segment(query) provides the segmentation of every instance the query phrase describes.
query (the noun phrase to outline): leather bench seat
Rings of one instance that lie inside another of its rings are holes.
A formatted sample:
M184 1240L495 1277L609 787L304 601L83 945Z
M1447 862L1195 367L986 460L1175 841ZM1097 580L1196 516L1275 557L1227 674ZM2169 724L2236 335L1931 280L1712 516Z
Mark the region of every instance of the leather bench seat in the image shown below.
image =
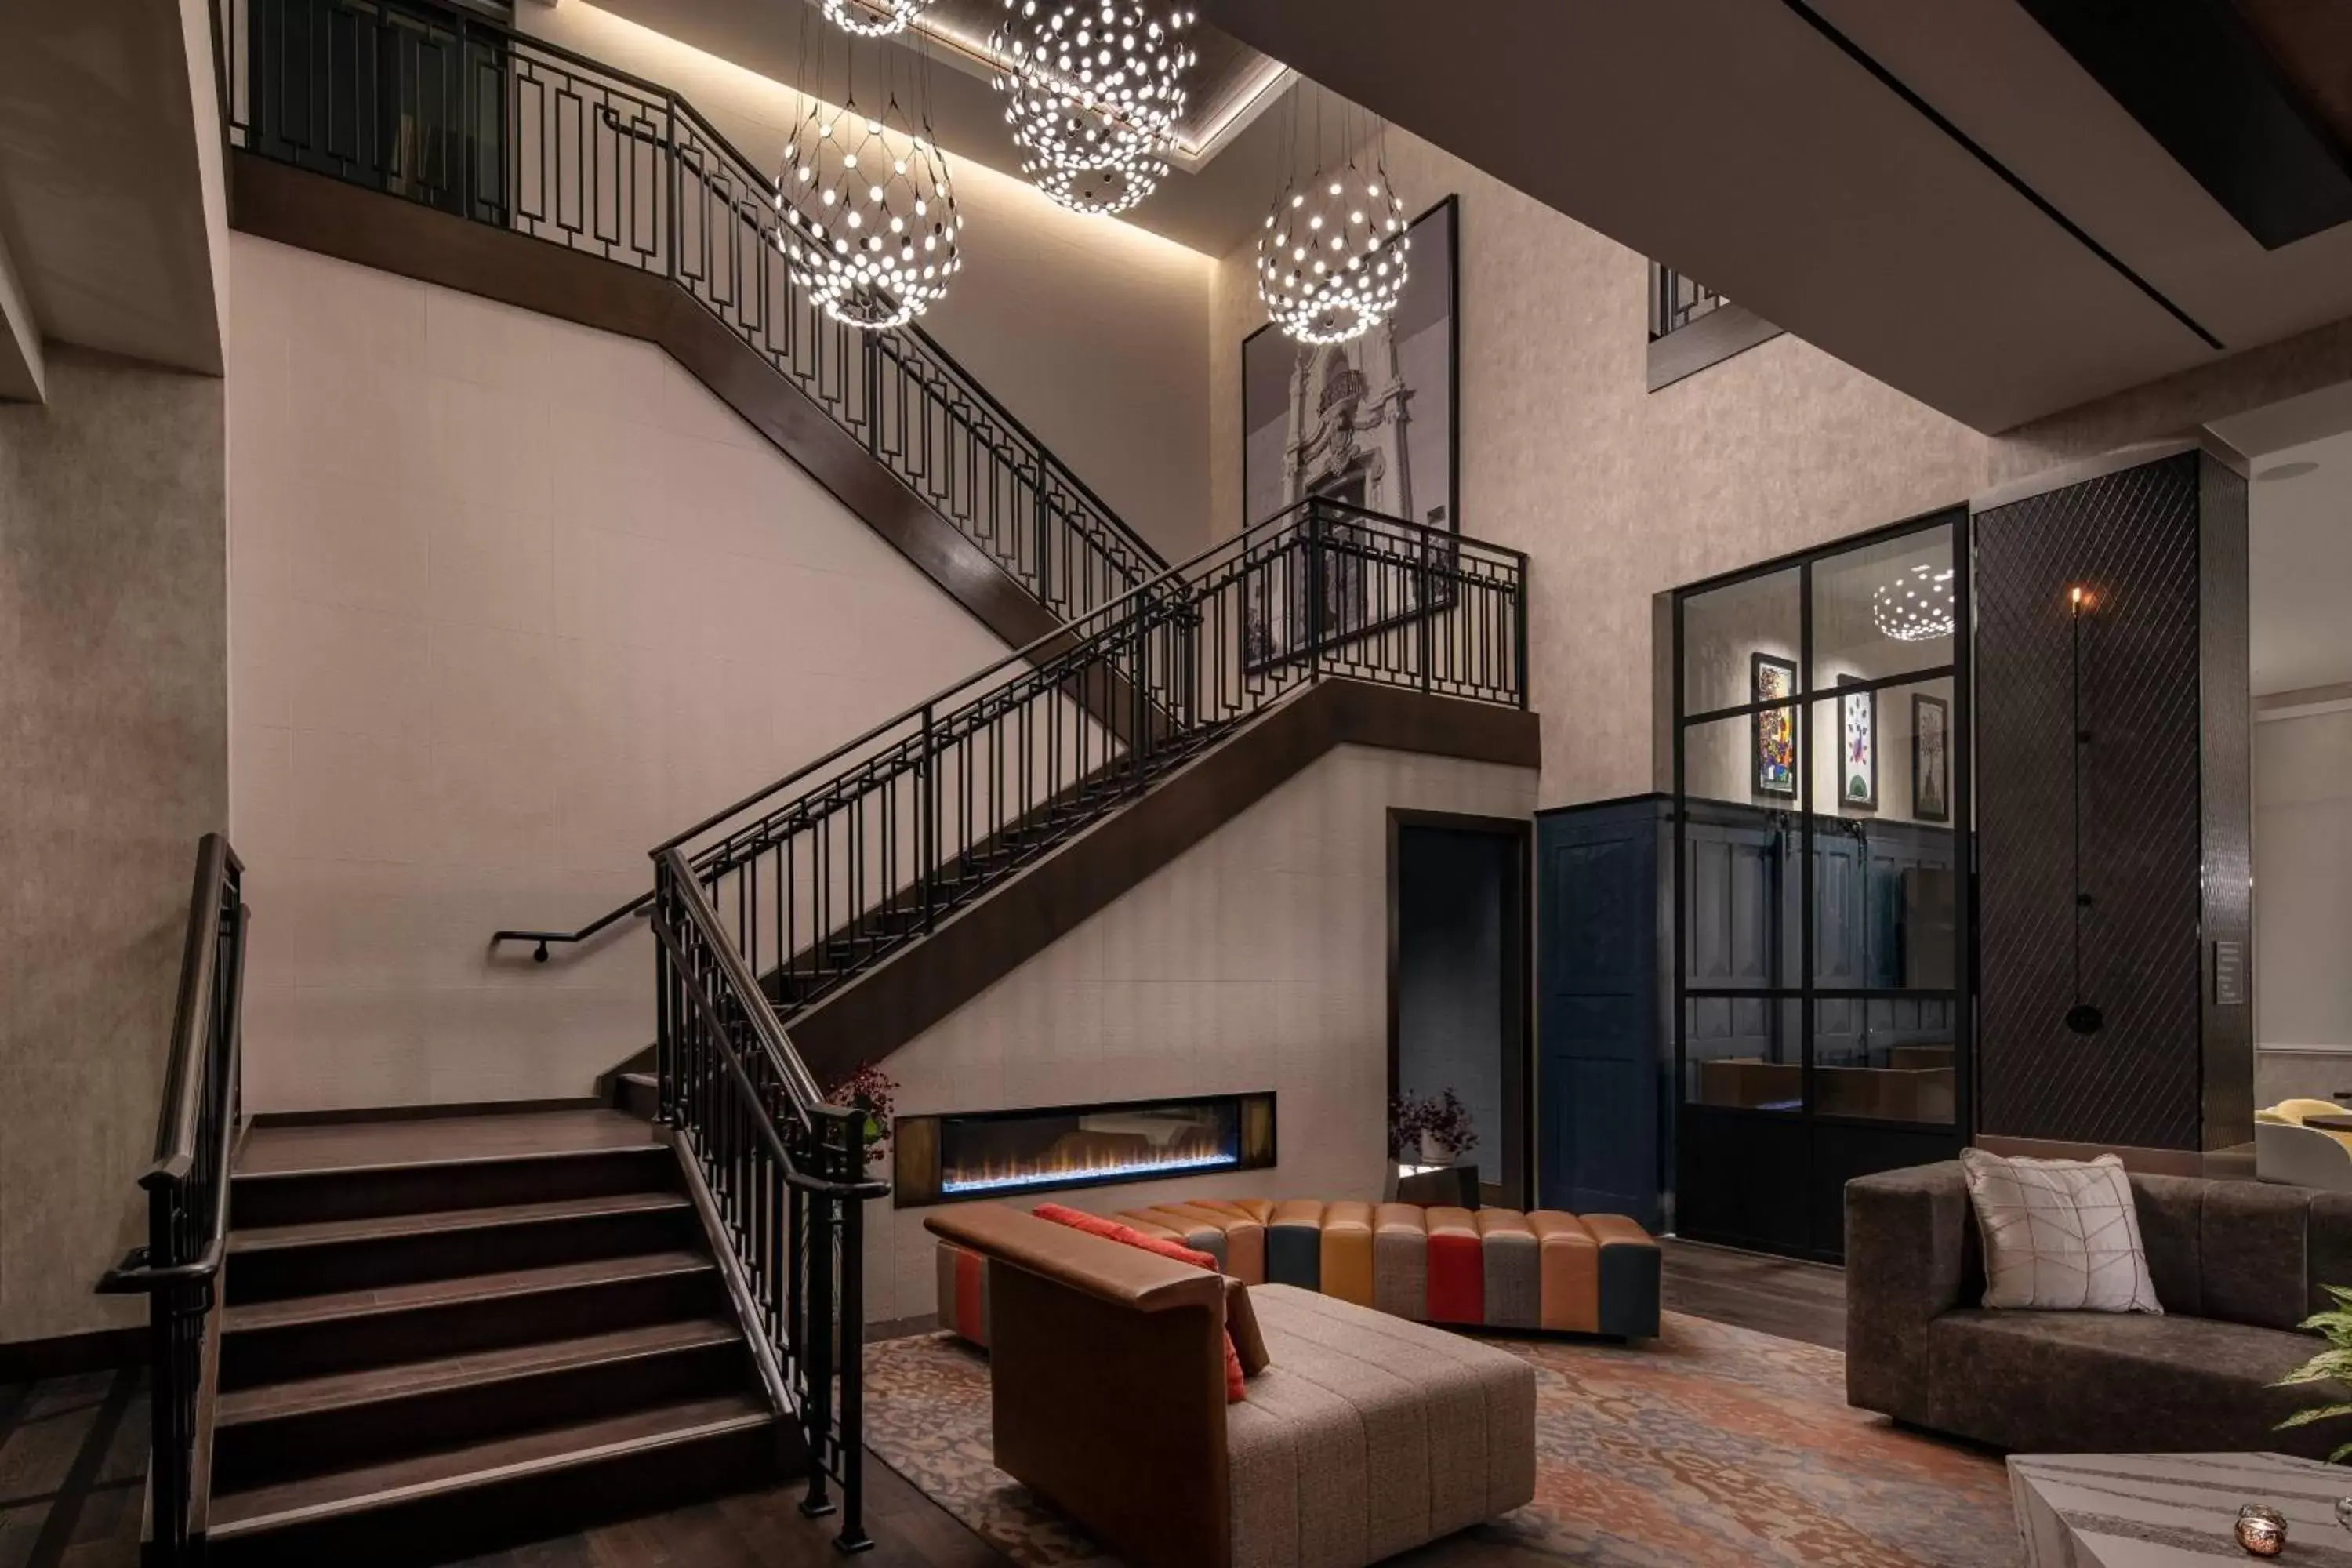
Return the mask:
M1284 1284L1421 1322L1643 1338L1658 1333L1660 1256L1655 1242L1632 1220L1618 1215L1438 1207L1353 1201L1213 1199L1176 1202L1126 1211L1112 1216L1144 1233L1164 1237L1217 1258L1220 1268L1250 1285ZM985 1346L988 1310L976 1258L960 1267L951 1243L940 1242L939 1315L941 1325Z

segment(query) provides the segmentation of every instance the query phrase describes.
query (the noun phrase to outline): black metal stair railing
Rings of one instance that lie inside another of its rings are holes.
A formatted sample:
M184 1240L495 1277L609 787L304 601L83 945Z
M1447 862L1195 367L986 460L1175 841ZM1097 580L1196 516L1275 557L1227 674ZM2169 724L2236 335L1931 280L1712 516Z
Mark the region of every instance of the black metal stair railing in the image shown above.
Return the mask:
M1087 613L1157 574L1167 563L929 335L914 326L886 333L859 332L831 320L795 289L778 247L775 185L677 92L436 0L214 0L223 95L234 147L666 279L686 291L1062 621Z
M774 1368L808 1450L809 1481L802 1510L811 1518L840 1511L836 1546L852 1552L872 1544L863 1524L862 1356L865 1204L888 1191L887 1184L866 1177L866 1113L826 1104L681 856L672 851L657 858L653 919L658 954L657 1007L664 1107L674 1138L702 1175L756 1312L761 1366ZM827 1483L840 1487L837 1506Z
M223 836L208 833L199 841L153 1161L140 1179L148 1212L148 1239L99 1282L102 1293L146 1293L150 1302L151 1427L147 1538L142 1560L150 1568L177 1568L204 1561L209 1464L209 1409L219 1373L206 1325L218 1306L215 1284L226 1249L231 1162L241 1109L241 1007L247 912L240 892L242 864Z
M673 837L656 855L683 854L743 962L783 1022L879 964L1244 723L1318 681L1339 677L1506 706L1526 706L1526 562L1522 553L1332 502L1315 500L1230 540Z

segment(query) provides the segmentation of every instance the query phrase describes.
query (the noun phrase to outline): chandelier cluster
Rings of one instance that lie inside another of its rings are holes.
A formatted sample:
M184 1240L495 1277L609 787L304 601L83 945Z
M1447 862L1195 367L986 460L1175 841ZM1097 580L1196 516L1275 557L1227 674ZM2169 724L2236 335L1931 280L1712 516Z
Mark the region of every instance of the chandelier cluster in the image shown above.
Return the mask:
M1873 619L1877 629L1886 637L1901 642L1927 641L1952 634L1957 625L1953 584L1955 569L1922 563L1908 568L1873 591Z
M1275 323L1297 342L1318 344L1344 342L1360 336L1394 311L1410 272L1410 241L1402 199L1377 163L1369 172L1353 159L1337 172L1318 171L1305 184L1286 187L1267 216L1257 245L1258 293Z
M1187 78L1197 57L1183 38L1194 17L1188 9L1158 10L1142 0L1078 0L1058 5L1034 0L1004 0L1005 16L990 37L990 51L1001 64L992 82L1006 100L1005 118L1023 157L1023 172L1056 202L1079 213L1123 213L1150 195L1169 171L1164 153L1188 104Z
M856 329L881 330L902 326L942 299L961 263L959 241L961 227L944 157L892 109L882 119L863 115L854 104L839 110L813 101L786 142L776 199L779 227L776 239L795 280L831 318Z

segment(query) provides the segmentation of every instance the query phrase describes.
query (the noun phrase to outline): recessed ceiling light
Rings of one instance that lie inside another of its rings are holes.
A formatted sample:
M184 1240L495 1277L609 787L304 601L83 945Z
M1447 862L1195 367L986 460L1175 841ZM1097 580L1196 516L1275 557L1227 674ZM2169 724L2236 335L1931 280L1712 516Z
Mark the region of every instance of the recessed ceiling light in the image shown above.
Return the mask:
M2320 466L2316 461L2298 460L2276 465L2261 471L2256 477L2261 481L2277 481L2297 479L2315 471Z

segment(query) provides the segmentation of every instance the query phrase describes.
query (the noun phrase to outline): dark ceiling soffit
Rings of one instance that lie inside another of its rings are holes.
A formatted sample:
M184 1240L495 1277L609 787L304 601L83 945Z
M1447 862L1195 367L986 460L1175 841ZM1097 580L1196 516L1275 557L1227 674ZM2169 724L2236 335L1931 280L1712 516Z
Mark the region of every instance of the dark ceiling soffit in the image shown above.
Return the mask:
M2097 258L2215 351L2226 351L2226 346L2187 312L2088 234L2019 176L1801 0L1781 0L1787 8L1811 26Z
M2019 0L2023 9L2260 244L2272 250L2352 220L2352 163L2284 80L2255 34L2226 0Z

